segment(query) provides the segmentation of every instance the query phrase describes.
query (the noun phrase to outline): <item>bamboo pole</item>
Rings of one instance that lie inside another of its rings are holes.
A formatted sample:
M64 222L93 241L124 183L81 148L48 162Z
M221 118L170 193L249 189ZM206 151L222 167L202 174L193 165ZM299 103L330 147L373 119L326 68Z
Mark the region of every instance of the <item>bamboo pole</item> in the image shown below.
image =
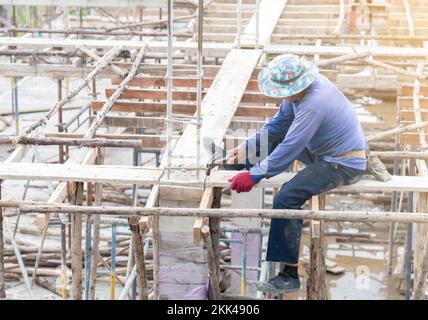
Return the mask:
M395 66L382 62L372 59L364 59L364 62L369 65L382 68L397 74L401 74L401 75L422 80L426 80L427 76L423 75L421 71L421 73L408 71L404 69Z
M140 217L135 215L129 218L129 224L131 231L132 242L134 251L135 264L137 269L137 279L139 298L141 300L148 300L148 292L146 270L143 243L139 223Z
M105 147L120 148L124 148L143 149L143 142L140 140L124 140L116 139L94 138L73 138L51 137L23 137L19 143L29 145L42 145L46 146L51 145L68 146L87 147L92 148L97 147L101 148ZM12 137L0 137L0 144L15 144L17 139L18 138Z
M75 34L78 35L95 35L118 36L151 36L155 37L162 36L166 36L166 33L161 31L144 31L146 32L138 31L112 31L100 30L76 29L67 29L69 30L61 29L55 29L33 28L19 28L11 27L9 28L0 28L0 32L14 32L37 33L58 34L71 35ZM193 37L192 33L188 32L176 32L173 36L180 37Z
M336 64L352 60L354 60L366 57L371 55L371 51L364 51L364 52L349 54L325 60L316 61L315 63L320 67L324 67L332 64Z
M132 215L147 216L197 217L232 218L275 218L298 219L314 219L330 221L379 222L425 223L428 223L428 212L422 212L417 215L411 215L400 212L343 211L334 210L322 211L285 209L244 209L214 208L210 209L190 208L156 207L152 208L142 207L120 207L100 206L94 207L70 205L60 203L52 204L46 203L34 204L22 204L12 201L0 201L0 206L7 207L17 207L23 212L55 213L86 214L96 214L126 216Z
M137 72L143 58L145 50L147 46L147 43L139 52L128 75L121 83L111 97L107 101L103 106L101 110L97 114L95 118L87 132L85 133L84 138L88 139L92 138L95 134L97 129L101 124L104 119L115 103L120 97L125 90L129 82L133 79Z
M425 122L416 123L405 126L401 125L395 128L385 131L370 135L366 137L367 142L371 142L373 141L380 140L391 135L400 133L410 131L424 127L428 125L428 121L423 121Z
M103 58L99 56L91 50L83 46L78 46L77 48L88 56L95 60L97 62L101 59ZM113 64L111 64L109 65L112 71L116 73L123 78L126 77L127 72L119 67Z
M94 254L92 250L92 238L93 222L92 218L100 218L100 216L85 215L85 243L84 272L84 300L90 300L91 290L91 274L93 258ZM86 202L87 206L93 206L94 198L94 184L91 182L87 182L86 187ZM97 258L95 261L96 265L98 263ZM95 256L98 257L98 255Z
M388 159L421 159L428 160L428 152L426 151L370 151L370 155L373 156L377 156L381 158Z
M19 143L21 139L33 131L40 126L45 124L58 110L72 100L82 89L86 87L99 72L103 69L119 54L123 47L123 45L120 45L109 50L104 57L97 62L94 67L94 70L89 73L86 78L82 80L79 84L76 89L72 90L70 94L54 105L50 110L31 125L18 136L17 140Z
M74 300L82 300L82 234L82 214L72 214L72 245L71 252L72 274L72 295ZM83 183L77 181L76 186L75 196L75 200L76 205L81 205L83 202Z

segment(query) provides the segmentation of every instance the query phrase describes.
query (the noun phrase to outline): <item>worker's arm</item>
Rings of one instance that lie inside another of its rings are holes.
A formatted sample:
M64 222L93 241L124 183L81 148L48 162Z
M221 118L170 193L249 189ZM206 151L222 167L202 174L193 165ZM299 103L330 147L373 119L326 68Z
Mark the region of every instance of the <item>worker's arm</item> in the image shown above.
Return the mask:
M280 106L278 112L265 123L261 129L257 131L254 135L241 144L249 154L248 157L260 152L261 143L267 143L270 145L276 140L280 139L279 142L283 139L290 127L292 123L294 118L294 114L292 106L290 102L283 101Z
M284 139L267 158L254 166L251 170L251 175L257 182L264 178L270 178L286 170L289 166L300 154L318 130L322 121L322 116L318 111L311 109L304 109L296 113L295 118Z

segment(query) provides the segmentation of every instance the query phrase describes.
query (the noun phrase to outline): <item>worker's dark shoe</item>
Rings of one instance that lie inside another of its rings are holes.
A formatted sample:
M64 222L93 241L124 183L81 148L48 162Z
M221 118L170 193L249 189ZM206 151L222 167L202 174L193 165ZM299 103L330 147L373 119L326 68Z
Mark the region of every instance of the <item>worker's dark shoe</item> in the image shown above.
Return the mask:
M279 294L283 293L296 291L300 289L300 281L298 277L297 278L290 275L286 272L280 272L278 275L266 282L262 282L257 284L258 291L266 292L270 293Z

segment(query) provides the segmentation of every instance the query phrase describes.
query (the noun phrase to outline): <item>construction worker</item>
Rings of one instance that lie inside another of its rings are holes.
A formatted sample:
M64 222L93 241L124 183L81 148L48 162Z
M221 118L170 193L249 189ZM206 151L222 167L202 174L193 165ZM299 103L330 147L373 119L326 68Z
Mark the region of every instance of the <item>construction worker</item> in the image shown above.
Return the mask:
M366 140L357 116L350 101L325 77L319 73L316 65L299 56L289 54L276 57L271 63L260 72L258 79L259 88L264 95L283 99L278 111L257 133L236 148L229 151L227 157L229 163L242 163L249 171L241 172L230 179L231 189L237 192L249 192L261 179L275 176L285 171L296 159L305 164L305 168L297 173L291 180L283 184L273 201L273 209L300 209L303 204L314 195L321 194L341 185L355 183L362 177L366 168ZM259 290L278 294L297 290L301 287L298 275L298 265L302 224L302 219L272 219L269 236L266 261L282 262L286 265L277 275L268 281L257 284ZM264 156L259 153L264 147L267 151Z

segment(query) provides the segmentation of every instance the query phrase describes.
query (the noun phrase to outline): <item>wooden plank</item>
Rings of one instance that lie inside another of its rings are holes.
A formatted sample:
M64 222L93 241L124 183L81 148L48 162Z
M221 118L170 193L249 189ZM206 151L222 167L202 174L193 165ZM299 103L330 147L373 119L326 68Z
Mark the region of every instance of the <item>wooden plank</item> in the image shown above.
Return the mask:
M243 96L244 92L253 70L258 62L261 55L261 50L242 50L234 49L227 56L210 89L204 98L201 105L202 112L201 137L212 138L216 144L220 144ZM193 163L193 159L184 160L178 157L185 155L191 156L196 154L196 127L191 125L186 127L181 139L178 141L173 153L176 160L176 165L180 165L185 161ZM208 151L201 145L201 163L206 163L209 158Z
M160 186L159 199L178 200L194 201L199 202L204 199L204 191L199 188L192 187L178 186L167 186L163 185L165 186Z
M419 192L428 192L428 180L426 177L418 176L392 176L392 180L385 182L378 181L373 178L365 176L365 177L356 183L351 185L346 185L338 187L334 190L339 190L349 192L383 192L401 191L406 192L410 191ZM207 187L229 187L231 183L227 180L239 172L237 171L226 171L215 171L211 172L211 175L206 178L205 185ZM263 179L254 187L261 188L279 188L286 182L292 179L295 175L295 173L283 173L269 179Z
M259 13L259 34L258 45L262 47L268 44L274 29L277 24L280 17L287 3L287 0L263 0L260 2ZM251 19L245 28L242 34L242 38L241 43L242 47L254 47L255 43L256 27L257 26L256 19L256 14L253 14Z
M8 179L17 180L33 180L56 181L83 182L98 182L126 184L152 185L158 181L161 175L162 170L151 170L134 167L118 166L98 166L74 164L55 164L33 163L9 163L0 165L0 179L4 180Z

